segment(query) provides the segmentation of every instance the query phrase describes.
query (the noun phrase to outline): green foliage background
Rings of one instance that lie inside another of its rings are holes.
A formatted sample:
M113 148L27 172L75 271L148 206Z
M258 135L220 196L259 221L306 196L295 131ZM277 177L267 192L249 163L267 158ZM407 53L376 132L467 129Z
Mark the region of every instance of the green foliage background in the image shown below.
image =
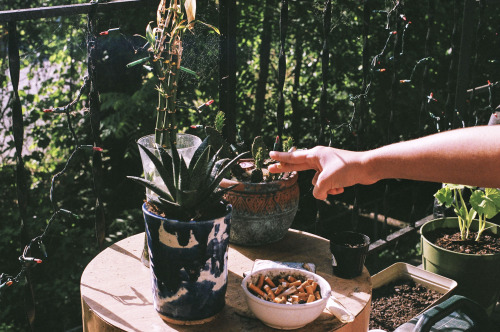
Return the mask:
M371 87L366 97L368 107L363 114L359 113L359 102L354 106L351 97L362 94L362 1L332 1L332 24L328 37L330 56L327 115L330 131L329 140L337 147L363 150L436 132L436 122L428 112L440 117L440 131L454 126L445 100L453 99L456 68L450 69L450 63L458 61L456 53L449 53L452 44L458 45L463 1L433 1L436 6L430 45L431 60L425 62L428 66L428 82L421 91L423 63L417 66L411 83L398 85L391 100L394 46L392 38L375 69L386 68L385 72L370 71ZM121 31L98 38L98 88L101 100L101 136L103 141L104 195L108 244L142 231L143 223L139 207L144 197L143 189L126 180L125 175L140 175L142 171L135 140L153 132L156 103L155 79L143 68L126 69L124 65L144 55L144 41L134 34L143 34L148 21L155 19L155 3L152 5L98 16L98 31L119 27ZM65 105L75 97L86 73L86 16L72 16L18 22L22 66L25 79L19 84L25 124L24 160L29 173L29 233L33 236L40 234L52 213L49 198L50 179L61 169L74 148L65 116L43 113L42 109ZM63 331L81 325L79 279L85 266L98 252L94 231L93 209L95 202L92 186L90 153L81 153L55 185L58 205L79 215L80 219L62 218L53 224L46 246L49 256L32 273L37 309L37 328L44 331ZM276 134L275 115L277 103L279 37L279 1L247 0L237 2L237 126L242 140L251 141L253 136L262 134L270 147ZM285 84L286 114L285 136L294 136L297 147L310 147L316 145L320 126L319 107L322 80L321 64L323 0L290 1L287 43L287 72ZM0 131L2 139L0 181L0 271L14 276L19 270L18 258L25 243L20 242L19 213L16 206L15 165L10 125L12 90L8 73L7 24L0 23L0 84L2 121ZM218 36L198 24L196 34L184 39L184 65L198 72L200 79L195 79L186 74L181 78L179 99L186 105L199 105L212 98L217 102L201 114L183 109L179 121L183 129L195 124L211 124L218 109ZM500 60L498 5L483 12L482 23L473 47L477 52L471 86L500 81L500 65L489 60ZM398 57L396 79L408 79L417 62L424 57L424 46L427 30L427 2L404 1L403 11L412 22L405 32L404 53ZM0 331L27 331L23 309L23 287L17 285L6 290L0 298ZM266 33L271 35L269 76L265 98L265 112L261 127L254 126L256 83L259 77L259 48ZM388 37L385 13L372 13L368 43L370 60L383 49ZM472 99L465 117L467 126L486 123L491 113L487 94ZM89 117L84 96L71 116L81 144L91 144ZM198 15L200 20L218 26L217 1L199 0ZM301 202L314 206L307 173L303 175ZM11 0L0 3L0 10L26 8L26 1ZM381 195L380 187L361 189L360 198L368 200ZM263 31L265 2L271 6L270 31ZM388 10L393 2L373 0L373 10ZM299 58L303 60L298 87L294 90L295 66ZM438 101L428 104L424 112L419 109L430 91ZM352 204L353 192L349 191L338 199ZM393 212L404 220L409 213L405 207ZM302 205L299 217L316 218ZM429 196L419 214L423 216L429 213ZM47 6L42 1L31 1L29 7ZM412 200L410 192L400 198L403 204ZM393 17L390 26L404 23L397 17ZM459 23L455 39L451 38L455 22ZM53 0L48 5L68 4L63 0ZM293 226L312 230L298 220ZM298 101L293 114L291 101L295 95ZM316 232L326 236L330 226ZM397 44L395 52L401 52L402 44ZM494 107L500 102L493 94Z

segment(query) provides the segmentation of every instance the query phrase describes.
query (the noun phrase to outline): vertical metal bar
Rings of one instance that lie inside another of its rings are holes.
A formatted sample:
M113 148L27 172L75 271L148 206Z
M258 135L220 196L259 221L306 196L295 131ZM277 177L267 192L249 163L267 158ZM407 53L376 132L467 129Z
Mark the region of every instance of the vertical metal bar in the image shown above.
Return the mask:
M280 50L279 54L278 75L278 101L276 122L277 126L277 134L280 138L278 147L274 147L282 151L282 138L284 126L284 121L285 103L283 91L285 78L286 74L286 60L285 45L287 32L288 22L288 0L281 0L280 25L279 23L280 31Z
M319 110L320 122L320 130L318 140L319 145L325 145L326 139L326 132L325 134L327 119L327 115L328 99L327 90L329 74L329 51L328 38L331 24L332 8L331 4L331 0L326 0L325 7L323 15L323 44L321 57L322 79L322 86L321 90Z
M458 23L458 17L459 13L458 8L458 0L454 0L454 13L453 26L451 38L451 46L450 44L451 52L451 58L448 73L448 77L446 85L447 95L445 105L445 117L443 125L448 127L448 122L452 123L453 128L453 121L455 113L451 104L452 102L453 84L456 77L455 70L457 54L456 41L457 37Z
M257 136L261 129L265 111L265 105L270 61L271 39L273 31L273 10L274 0L265 0L264 13L261 37L261 43L259 49L259 77L257 83L255 97L255 109L253 121L252 136Z
M24 127L23 122L22 107L18 91L20 74L20 64L19 41L17 31L17 22L12 21L8 23L8 45L9 69L14 96L12 107L12 130L14 139L16 154L16 181L18 204L20 214L21 242L24 244L30 241L26 223L28 216L27 210L28 202L28 197L27 178L22 153L24 138ZM31 281L29 268L25 273L26 281L24 293L25 313L32 332L35 328L35 321L36 315L34 294Z
M457 82L455 96L455 110L457 114L459 123L468 120L465 113L467 94L467 88L469 83L471 58L472 52L472 45L474 37L474 19L476 4L476 0L464 0L464 4L462 24L462 32L460 46L460 50L458 66L457 70L458 70Z
M224 136L230 143L234 143L236 139L236 23L237 9L235 0L221 0L219 4L219 26L221 33L219 48L219 91L220 109L226 114L226 122L223 131Z
M369 49L368 40L371 8L369 0L364 0L363 5L363 36L362 65L362 91L366 91L368 82L369 69ZM362 149L361 137L363 129L363 122L367 109L366 96L362 96L360 99L359 121L356 130L356 148L358 151ZM359 214L359 185L355 185L354 189L355 193L355 198L353 212L353 229L357 230ZM376 234L372 234L372 239L376 239Z
M474 42L475 46L475 54L470 76L471 77L470 81L475 85L475 73L478 66L480 56L479 49L481 42L480 34L482 29L482 23L484 14L485 6L485 0L479 0L479 15L477 25L475 32ZM474 96L475 92L475 88L473 88L471 93L465 97L469 99L469 112L466 113L471 116L471 120L475 116L476 121L474 121L474 124L477 123L478 117L475 113L475 100ZM491 93L490 95L490 105L491 111L494 111L491 98Z
M292 127L291 125L293 139L296 143L298 141L301 129L301 121L302 117L301 112L301 104L299 101L299 97L300 81L303 62L303 34L301 30L303 28L297 23L295 33L295 48L294 53L296 62L294 70L294 74L293 93L291 98L292 116Z
M87 62L88 64L88 74L90 86L89 96L90 121L92 138L95 146L101 147L100 130L100 107L99 94L96 85L95 56L96 46L96 15L97 3L89 13L88 18ZM102 198L102 186L103 178L101 153L97 151L93 151L92 162L92 167L94 194L96 195L95 216L95 227L97 243L101 251L104 247L104 243L106 225Z

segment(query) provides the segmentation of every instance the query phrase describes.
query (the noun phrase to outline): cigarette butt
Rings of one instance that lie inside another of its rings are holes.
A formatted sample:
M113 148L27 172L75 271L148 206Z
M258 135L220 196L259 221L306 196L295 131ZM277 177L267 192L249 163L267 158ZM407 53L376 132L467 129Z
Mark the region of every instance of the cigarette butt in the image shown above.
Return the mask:
M267 276L268 277L265 277L264 281L270 286L273 288L276 287L276 286L271 279Z
M282 301L282 299L277 297L275 297L273 301L274 302L280 304Z
M287 289L280 295L285 296L291 295L297 292L297 290L295 286L293 286Z
M259 288L253 284L251 283L249 283L248 286L249 289L255 293L264 297L267 297L267 295Z
M264 290L271 299L273 300L275 299L275 295L271 289L271 287L267 284L263 286Z
M278 285L278 286L274 293L276 296L280 294L285 289L281 286L283 285Z
M309 285L305 287L306 293L310 295L314 295L313 286Z
M321 295L319 291L315 291L315 293L314 293L317 300L321 299Z
M306 303L309 303L315 301L316 299L314 295L309 295L308 299L307 299Z
M298 287L302 284L300 280L297 280L293 282L290 282L289 286L291 287L293 286Z
M299 297L295 295L291 297L291 301L293 304L297 304L299 301Z
M265 277L264 275L260 275L259 278L257 285L258 288L261 289L264 283Z
M316 291L317 287L317 283L316 282L312 282L311 286L313 289L312 288L313 293Z
M298 280L292 276L288 276L287 281L291 283L295 282L296 281Z

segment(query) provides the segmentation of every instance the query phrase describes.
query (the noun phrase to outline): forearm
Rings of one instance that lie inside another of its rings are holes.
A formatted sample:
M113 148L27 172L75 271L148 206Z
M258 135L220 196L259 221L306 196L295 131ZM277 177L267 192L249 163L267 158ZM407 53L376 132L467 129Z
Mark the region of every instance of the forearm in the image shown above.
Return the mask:
M367 176L372 177L373 182L387 178L398 178L428 181L464 184L485 187L500 187L500 126L481 126L449 131L409 141L397 143L366 152L363 157Z

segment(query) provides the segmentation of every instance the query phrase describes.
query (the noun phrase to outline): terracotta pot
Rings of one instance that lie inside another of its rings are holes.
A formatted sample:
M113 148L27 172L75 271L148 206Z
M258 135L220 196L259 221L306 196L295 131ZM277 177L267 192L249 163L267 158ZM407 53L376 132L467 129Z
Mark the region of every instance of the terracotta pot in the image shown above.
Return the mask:
M228 277L228 252L231 211L231 205L221 206L220 217L210 220L183 222L161 217L148 211L145 203L142 208L146 226L146 231L149 254L154 307L162 319L170 323L185 325L201 324L212 320L224 308Z
M287 232L293 221L298 207L299 197L299 189L297 181L298 174L294 172L289 177L277 181L256 183L241 182L225 179L221 182L220 186L224 188L234 185L237 186L230 190L224 197L233 207L233 214L231 222L231 229L230 242L242 245L255 246L275 242L283 238Z

